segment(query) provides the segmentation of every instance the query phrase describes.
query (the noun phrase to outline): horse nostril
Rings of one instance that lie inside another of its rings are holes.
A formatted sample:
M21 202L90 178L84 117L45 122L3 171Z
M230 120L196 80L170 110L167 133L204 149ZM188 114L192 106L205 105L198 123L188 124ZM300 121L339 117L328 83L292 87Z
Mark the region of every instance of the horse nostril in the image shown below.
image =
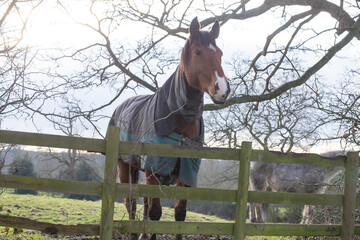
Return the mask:
M228 96L230 92L230 91L229 87L226 91L226 93L221 96L223 100L224 99L225 100Z

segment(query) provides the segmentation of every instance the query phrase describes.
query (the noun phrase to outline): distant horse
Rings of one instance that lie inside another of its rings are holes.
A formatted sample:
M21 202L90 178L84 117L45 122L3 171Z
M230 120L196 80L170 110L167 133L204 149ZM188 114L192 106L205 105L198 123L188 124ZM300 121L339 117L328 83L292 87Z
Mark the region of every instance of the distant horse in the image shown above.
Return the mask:
M341 171L345 168L341 167L335 166L330 167L315 165L292 164L278 163L252 162L250 169L250 182L249 189L252 191L264 191L269 187L275 192L313 193L320 194L324 193L326 189L326 185ZM263 221L261 209L261 203L250 203L250 221L253 222L262 223ZM313 210L313 206L305 205L302 216L301 224L310 224L310 217ZM324 154L330 159L340 152L333 152L331 153Z
M229 95L230 89L228 81L224 74L221 64L222 51L217 46L215 40L219 35L220 25L216 20L210 31L201 31L199 21L195 17L190 24L190 35L186 42L181 54L181 60L177 69L158 91L151 95L142 95L129 98L116 108L108 126L115 126L120 128L120 141L127 141L181 145L191 145L202 146L204 139L204 124L202 116L203 110L203 98L204 92L208 93L215 104L223 104ZM195 186L201 159L195 158L176 158L149 156L138 156L120 155L118 161L120 183L137 183L139 169L145 172L146 184L156 185L176 183L176 186ZM144 219L159 220L162 214L162 209L159 198L144 198ZM175 221L185 221L187 200L181 199L176 201L175 210ZM130 219L134 219L136 210L136 199L124 199ZM151 240L156 239L156 234L151 234ZM174 239L181 239L181 235L176 235ZM136 234L132 234L132 239L138 238ZM139 238L147 238L143 233Z

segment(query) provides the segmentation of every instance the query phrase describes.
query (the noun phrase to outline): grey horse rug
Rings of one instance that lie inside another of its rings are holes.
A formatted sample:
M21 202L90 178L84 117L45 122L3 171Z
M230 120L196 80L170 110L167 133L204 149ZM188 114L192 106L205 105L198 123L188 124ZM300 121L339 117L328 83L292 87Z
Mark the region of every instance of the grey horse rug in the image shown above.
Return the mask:
M204 125L202 117L203 109L203 93L190 87L187 82L181 75L178 68L158 91L151 95L141 95L129 98L115 109L108 126L115 126L120 128L120 141L131 141L136 142L181 145L193 145L202 146L204 139ZM125 162L138 165L143 169L149 170L162 176L170 176L176 166L177 158L171 157L143 156L119 155ZM180 158L180 162L179 177L181 182L190 186L196 186L198 172L201 161L199 158ZM200 119L201 125L201 132L200 136L192 140L188 139L184 140L178 131L174 115L180 114L189 122Z

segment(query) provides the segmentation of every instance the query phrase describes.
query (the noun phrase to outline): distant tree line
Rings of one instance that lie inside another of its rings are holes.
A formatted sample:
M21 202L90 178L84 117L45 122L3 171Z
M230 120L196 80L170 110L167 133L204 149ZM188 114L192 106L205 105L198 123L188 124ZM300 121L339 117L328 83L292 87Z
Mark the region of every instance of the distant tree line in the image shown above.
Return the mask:
M36 177L36 174L34 170L34 165L31 159L27 153L23 156L17 155L16 154L8 169L8 174L13 175L25 176ZM32 190L16 189L14 191L15 194L28 194L37 195L37 191Z
M34 166L33 159L31 159L26 151L17 151L7 169L7 173L10 175L14 175L34 177L40 176L36 172ZM65 180L86 181L100 181L102 180L98 173L96 169L88 163L84 162L80 162L74 167L72 174L62 174L58 177ZM63 196L74 199L98 200L101 198L97 196L91 196L75 194L69 194ZM16 194L30 194L37 195L37 191L31 190L15 189L14 192Z

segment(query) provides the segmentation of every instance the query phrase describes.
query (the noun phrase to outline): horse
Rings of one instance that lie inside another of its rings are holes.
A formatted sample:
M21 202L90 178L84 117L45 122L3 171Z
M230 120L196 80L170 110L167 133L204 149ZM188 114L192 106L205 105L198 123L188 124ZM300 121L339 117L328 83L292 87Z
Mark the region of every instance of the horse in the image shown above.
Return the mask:
M343 167L335 166L327 167L329 166L310 165L296 164L276 163L252 162L250 167L249 188L252 191L264 191L268 188L275 192L315 193L318 194L322 194L326 191L326 186L330 183L333 178L343 170ZM251 222L262 223L264 222L262 216L261 207L262 203L250 203L249 217ZM309 205L305 205L302 214L302 218L300 224L310 224L310 217L315 207ZM344 156L339 156L339 152L330 152L322 154L326 158L332 159L347 158Z
M180 62L176 70L164 84L154 94L134 96L126 100L116 108L109 122L109 126L115 126L120 128L120 140L139 142L182 145L203 146L204 136L204 123L203 119L204 93L207 93L215 104L224 104L230 92L230 86L221 65L222 52L215 42L219 35L220 27L219 23L216 19L209 32L202 30L196 16L191 22L189 30L190 35L187 39L181 53ZM195 187L201 159L195 158L176 158L149 156L119 155L118 162L120 183L137 183L139 171L145 171L146 184L154 185L167 184L173 184L184 187ZM144 219L159 220L162 214L162 209L159 198L144 198ZM180 199L175 202L175 221L185 221L187 200ZM136 199L125 198L125 203L130 220L135 219L136 205ZM156 240L156 233L152 233L150 239ZM138 234L132 234L130 239L137 239ZM146 239L146 234L141 234L139 239ZM180 240L182 235L175 235L175 239Z

